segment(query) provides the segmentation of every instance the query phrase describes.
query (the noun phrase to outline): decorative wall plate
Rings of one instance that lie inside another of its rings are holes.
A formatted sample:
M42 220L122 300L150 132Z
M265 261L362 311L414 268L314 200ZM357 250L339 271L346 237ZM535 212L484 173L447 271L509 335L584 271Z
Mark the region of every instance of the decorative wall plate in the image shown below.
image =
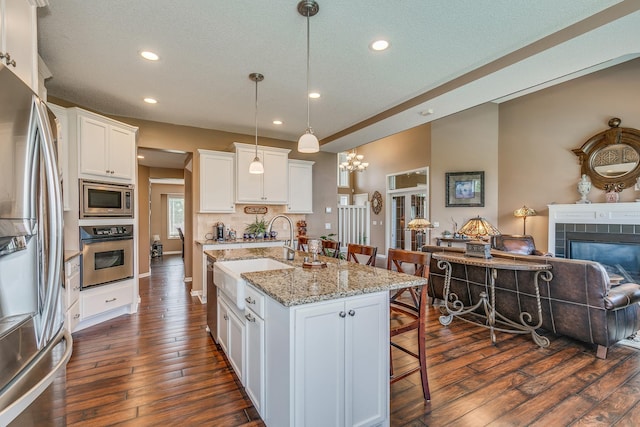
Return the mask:
M382 208L382 198L381 194L377 191L374 191L371 202L372 209L374 213L375 214L379 214Z

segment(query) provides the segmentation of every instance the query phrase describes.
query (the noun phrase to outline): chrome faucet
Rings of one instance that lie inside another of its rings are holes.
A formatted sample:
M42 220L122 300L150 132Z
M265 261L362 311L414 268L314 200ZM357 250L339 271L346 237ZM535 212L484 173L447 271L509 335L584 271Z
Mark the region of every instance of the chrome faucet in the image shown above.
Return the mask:
M279 214L272 218L269 223L267 229L268 233L270 234L272 230L272 226L276 219L280 218L284 218L288 221L289 225L289 232L290 230L289 240L285 241L284 248L286 252L285 257L288 260L293 260L295 255L295 250L293 246L294 237L293 224L291 219L285 215Z

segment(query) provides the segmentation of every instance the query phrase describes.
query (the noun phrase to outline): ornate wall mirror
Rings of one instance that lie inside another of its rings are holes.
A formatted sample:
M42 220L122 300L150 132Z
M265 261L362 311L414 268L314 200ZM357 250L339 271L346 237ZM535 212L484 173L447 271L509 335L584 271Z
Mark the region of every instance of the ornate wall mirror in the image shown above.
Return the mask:
M606 191L621 191L625 188L632 187L640 175L640 132L636 129L619 127L622 121L618 118L612 118L608 123L610 129L597 134L585 142L580 148L571 150L579 157L581 165L581 174L586 174L590 178L593 185Z

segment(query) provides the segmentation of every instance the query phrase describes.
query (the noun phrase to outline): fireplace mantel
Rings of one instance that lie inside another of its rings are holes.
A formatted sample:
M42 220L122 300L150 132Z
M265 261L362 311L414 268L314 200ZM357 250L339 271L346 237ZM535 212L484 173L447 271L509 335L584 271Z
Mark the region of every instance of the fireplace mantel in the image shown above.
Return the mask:
M630 203L601 203L579 204L556 204L548 205L549 211L549 251L555 253L559 243L556 238L556 234L558 230L557 224L584 224L588 227L590 225L598 226L619 225L622 232L633 234L640 232L640 203L636 202Z

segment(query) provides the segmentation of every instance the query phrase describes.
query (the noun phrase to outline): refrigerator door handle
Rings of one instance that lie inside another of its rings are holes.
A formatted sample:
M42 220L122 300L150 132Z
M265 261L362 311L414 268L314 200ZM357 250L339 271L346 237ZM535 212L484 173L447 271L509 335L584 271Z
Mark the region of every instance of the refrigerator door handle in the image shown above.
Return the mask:
M63 249L63 212L61 200L61 187L55 155L53 137L45 107L42 101L34 95L33 100L33 105L37 122L40 145L47 191L46 190L48 208L47 223L48 236L48 251L45 255L46 259L44 269L46 276L41 291L44 298L44 302L41 313L41 335L39 339L39 347L42 348L57 332L60 325L56 322L60 309L59 297L62 277ZM44 240L47 236L42 235Z

